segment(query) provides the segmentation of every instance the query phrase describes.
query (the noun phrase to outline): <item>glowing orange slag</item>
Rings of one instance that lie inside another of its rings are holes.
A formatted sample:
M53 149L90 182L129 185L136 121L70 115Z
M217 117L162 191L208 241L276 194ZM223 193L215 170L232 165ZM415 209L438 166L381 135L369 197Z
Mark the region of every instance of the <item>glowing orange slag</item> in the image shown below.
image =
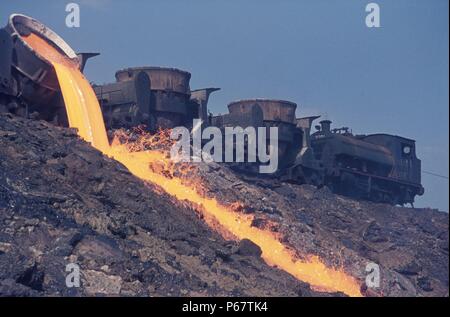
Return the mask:
M343 269L335 269L327 266L316 256L309 256L304 260L296 259L292 251L282 244L274 233L269 230L257 228L251 225L253 220L252 216L238 213L231 208L219 204L216 199L203 196L199 192L198 187L192 184L188 185L179 177L167 177L162 173L158 173L156 169L151 168L152 164L162 163L167 165L170 159L161 151L149 151L131 152L127 146L114 142L110 146L107 137L105 127L100 107L96 97L89 83L74 64L62 60L61 55L55 48L32 33L31 35L24 38L31 47L51 62L54 66L64 99L70 126L78 129L79 135L105 154L112 157L126 166L131 173L143 180L156 184L169 194L179 200L184 200L190 202L195 206L199 206L199 211L204 214L206 218L213 219L222 228L221 232L231 233L235 237L239 239L249 239L261 247L263 259L269 264L284 270L300 280L308 283L317 289L329 292L339 291L351 296L361 296L360 285L356 279L346 274Z

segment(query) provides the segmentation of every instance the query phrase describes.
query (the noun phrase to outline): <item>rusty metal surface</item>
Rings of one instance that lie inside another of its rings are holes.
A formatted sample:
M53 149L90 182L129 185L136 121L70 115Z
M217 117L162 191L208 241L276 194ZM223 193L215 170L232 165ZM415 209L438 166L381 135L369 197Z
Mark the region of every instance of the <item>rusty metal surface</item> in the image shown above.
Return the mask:
M310 116L308 117L296 118L296 123L298 128L304 129L308 129L308 131L311 129L312 123L315 120L321 117L319 116Z
M189 72L181 70L175 68L155 67L134 67L132 68L128 68L117 71L115 75L117 81L124 81L129 80L135 76L138 73L142 71L147 73L149 75L151 83L151 89L154 90L171 91L182 94L189 95L190 93L190 88L189 83L191 76Z
M14 44L14 49L16 58L13 59L13 66L24 76L30 79L35 83L41 86L54 91L60 90L53 67L48 61L37 53L21 38L21 34L32 32L38 35L45 40L50 43L79 66L80 65L78 57L71 47L60 37L50 29L35 19L19 14L14 14L10 16L7 26L4 29L10 34Z
M209 99L210 94L216 91L220 90L220 88L216 88L212 87L211 88L207 88L199 89L191 91L191 93L190 100L196 104L198 105L198 115L201 120L205 123L209 122L208 121L208 111L207 107Z
M152 91L152 103L154 103L154 110L161 112L167 112L179 114L184 115L188 114L192 109L190 108L188 95L174 93L170 91L155 90L157 91Z
M336 155L341 154L345 154L357 158L370 161L389 166L394 166L394 159L392 154L386 147L379 145L372 144L367 142L361 141L352 137L345 136L337 134L334 134L333 139L333 146L335 147L335 151Z
M96 56L100 55L100 53L87 52L83 52L81 53L77 53L77 56L79 60L80 65L79 67L81 71L82 72L83 72L86 64L87 60Z
M221 127L234 127L238 126L243 128L252 127L264 127L263 117L263 113L260 107L256 105L252 105L247 107L240 113L231 113L212 117L211 125Z
M207 122L207 104L210 93L219 89L211 88L195 91L191 94L189 83L191 73L174 68L154 67L133 67L116 71L115 75L117 84L123 84L132 81L140 74L145 74L149 79L147 88L150 93L150 101L148 105L148 111L150 118L149 130L164 128L171 128L182 125L187 127L192 125L192 119L200 117ZM132 99L133 91L122 91L123 95L132 95L126 97ZM123 117L127 112L120 111L117 115ZM129 103L130 110L133 114L133 108ZM136 121L134 120L127 120L130 122ZM123 104L119 102L115 105ZM142 86L138 89L144 89ZM143 114L143 111L138 112ZM125 86L121 88L124 90Z
M130 128L142 124L150 125L149 119L150 117L150 111L152 107L151 102L151 92L149 88L150 82L148 75L142 71L132 80L123 82L119 82L103 85L93 87L102 109L105 123L108 128Z
M292 102L283 100L267 99L247 99L245 100L240 100L232 102L228 104L228 108L230 113L238 113L243 112L246 108L256 104L260 106L263 112L265 122L266 121L277 121L291 124L295 124L295 111L297 107L297 104Z
M0 29L0 92L7 93L12 93L11 62L12 62L13 46L12 40L9 34L4 29Z
M362 137L362 140L371 143L380 145L386 147L393 154L395 161L395 166L391 176L398 179L419 184L421 183L421 161L417 158L416 153L415 141L407 138L394 135L384 134L373 134ZM408 154L403 153L403 147L408 146L410 150Z

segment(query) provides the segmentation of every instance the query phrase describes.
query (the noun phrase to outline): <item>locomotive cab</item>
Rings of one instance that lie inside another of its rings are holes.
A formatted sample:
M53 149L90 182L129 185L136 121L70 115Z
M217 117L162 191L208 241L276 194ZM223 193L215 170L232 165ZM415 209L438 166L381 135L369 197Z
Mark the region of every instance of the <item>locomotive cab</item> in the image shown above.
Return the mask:
M325 184L332 188L335 192L354 197L393 204L400 204L413 203L416 195L422 195L424 190L420 183L420 160L416 157L414 140L386 134L360 135L356 136L349 132L349 128L337 129L330 129L331 121L323 120L317 132L311 135L311 143L315 157L323 167L325 175Z
M421 161L417 158L416 153L415 142L414 140L398 136L386 134L373 134L363 137L363 140L367 142L383 146L389 149L393 156L395 162L394 167L389 176L392 178L397 180L402 183L409 196L421 195L425 192L421 184ZM409 201L414 198L408 197Z

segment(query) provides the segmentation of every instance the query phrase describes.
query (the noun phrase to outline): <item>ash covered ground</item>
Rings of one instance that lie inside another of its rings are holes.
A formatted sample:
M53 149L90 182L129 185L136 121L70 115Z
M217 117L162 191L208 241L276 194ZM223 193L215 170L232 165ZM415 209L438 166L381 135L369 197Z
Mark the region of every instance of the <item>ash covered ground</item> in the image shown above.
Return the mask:
M53 126L47 122L22 119L8 114L0 114L0 296L90 296L94 295L125 296L338 296L343 294L321 293L279 269L268 266L260 257L260 249L249 241L227 241L204 223L199 214L188 203L176 202L157 188L134 177L120 164L108 158L77 137L75 130ZM283 242L297 251L299 257L309 254L318 255L331 266L341 266L364 285L366 264L373 262L380 266L381 287L368 293L383 296L448 296L449 214L435 210L403 208L357 201L330 193L327 189L241 177L224 166L201 163L195 173L206 186L205 194L227 204L239 201L242 206L240 212L254 214L253 226L272 228L283 236ZM78 288L66 288L67 263L79 263L82 273L82 285Z

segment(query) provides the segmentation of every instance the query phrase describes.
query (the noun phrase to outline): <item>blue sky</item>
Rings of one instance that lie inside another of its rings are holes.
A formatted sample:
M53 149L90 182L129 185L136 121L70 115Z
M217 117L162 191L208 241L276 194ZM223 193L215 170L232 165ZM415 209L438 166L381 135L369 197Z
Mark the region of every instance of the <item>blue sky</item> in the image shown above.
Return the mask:
M0 0L0 20L3 25L12 12L27 14L43 22L59 34L77 51L94 51L103 54L89 62L86 69L87 78L97 83L112 82L117 69L132 66L152 65L176 67L192 72L191 88L214 86L223 88L210 99L211 110L216 113L226 113L226 104L235 99L260 97L286 99L298 103L297 116L320 114L334 121L335 126L348 125L357 133L371 133L382 132L400 135L417 140L417 151L424 170L448 176L449 159L448 26L448 0L419 0L374 1L381 7L381 29L367 28L365 24L365 5L372 1L346 0L269 1L259 0L197 0L187 1L163 0L155 1L133 0L85 0L73 1L81 6L81 27L69 29L65 25L65 5L71 1L55 0ZM449 180L423 174L423 184L427 193L417 201L417 206L429 206L448 211L449 201Z

